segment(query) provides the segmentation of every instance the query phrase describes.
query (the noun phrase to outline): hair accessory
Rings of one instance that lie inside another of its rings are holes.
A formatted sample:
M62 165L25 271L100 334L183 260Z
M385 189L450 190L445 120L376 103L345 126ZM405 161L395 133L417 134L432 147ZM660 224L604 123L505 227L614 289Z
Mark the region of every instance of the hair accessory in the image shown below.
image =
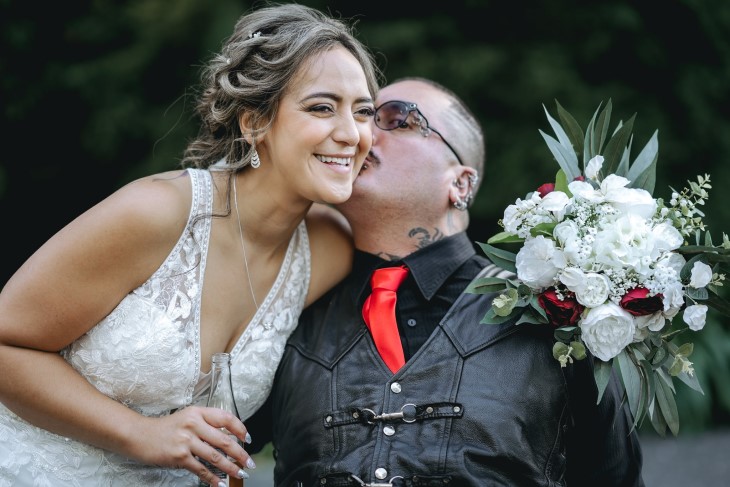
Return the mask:
M261 31L258 31L254 33L249 33L248 35L248 39L251 39L259 37L261 35Z
M453 205L457 210L464 211L467 209L467 202L459 197L453 204Z
M252 153L251 157L250 164L253 168L257 168L259 167L261 162L259 156L259 155L255 147L252 147Z
M225 60L226 64L229 65L231 64L231 60L230 57L226 57Z

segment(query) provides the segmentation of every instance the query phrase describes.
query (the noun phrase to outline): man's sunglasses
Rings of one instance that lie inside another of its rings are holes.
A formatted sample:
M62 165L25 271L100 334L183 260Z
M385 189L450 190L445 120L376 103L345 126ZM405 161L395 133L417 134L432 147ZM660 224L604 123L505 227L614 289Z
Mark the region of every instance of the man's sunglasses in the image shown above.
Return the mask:
M436 133L453 153L461 165L464 165L461 159L455 150L438 130L430 126L427 119L418 108L416 103L395 100L383 103L376 109L374 118L376 126L382 130L389 131L399 128L409 128L407 121L409 116L413 112L413 119L423 137L428 137L432 131Z

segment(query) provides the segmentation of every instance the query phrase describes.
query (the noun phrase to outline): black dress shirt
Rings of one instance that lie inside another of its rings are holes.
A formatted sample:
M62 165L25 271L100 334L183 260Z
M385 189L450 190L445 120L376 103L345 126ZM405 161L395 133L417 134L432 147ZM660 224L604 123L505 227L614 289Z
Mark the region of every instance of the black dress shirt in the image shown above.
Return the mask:
M362 290L358 299L360 309L371 291L369 281L373 271L378 268L399 266L404 263L410 272L397 291L396 315L405 357L407 361L427 340L456 299L479 271L489 263L486 258L478 255L466 233L459 233L433 243L398 261L387 261L375 255L356 250L351 278L362 280Z

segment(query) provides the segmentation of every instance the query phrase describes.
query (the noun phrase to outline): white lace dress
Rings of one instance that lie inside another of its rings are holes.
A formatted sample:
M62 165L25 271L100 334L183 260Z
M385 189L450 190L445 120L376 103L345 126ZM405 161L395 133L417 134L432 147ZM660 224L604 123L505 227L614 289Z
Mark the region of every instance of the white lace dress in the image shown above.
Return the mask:
M100 323L61 352L62 356L92 384L104 394L147 416L161 416L197 402L207 394L208 378L200 372L200 338L199 333L201 298L211 224L211 218L194 219L195 214L210 214L212 207L212 186L210 172L189 168L193 194L191 215L183 235L159 269L141 286L130 294ZM140 464L132 460L46 431L29 424L0 404L0 487L11 486L55 487L197 486L197 478L184 470L164 469ZM310 249L305 225L303 221L291 239L285 258L274 285L232 351L232 371L237 407L243 421L264 402L270 391L275 371L283 352L285 342L295 327L305 300L310 278Z

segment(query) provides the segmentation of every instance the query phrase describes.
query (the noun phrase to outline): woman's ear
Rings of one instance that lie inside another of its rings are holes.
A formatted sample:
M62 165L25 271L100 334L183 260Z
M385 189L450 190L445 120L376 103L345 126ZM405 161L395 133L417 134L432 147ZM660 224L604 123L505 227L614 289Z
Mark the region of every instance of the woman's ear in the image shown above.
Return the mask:
M252 145L254 141L254 128L252 122L252 117L250 113L245 112L239 115L239 129L245 141L250 145Z

